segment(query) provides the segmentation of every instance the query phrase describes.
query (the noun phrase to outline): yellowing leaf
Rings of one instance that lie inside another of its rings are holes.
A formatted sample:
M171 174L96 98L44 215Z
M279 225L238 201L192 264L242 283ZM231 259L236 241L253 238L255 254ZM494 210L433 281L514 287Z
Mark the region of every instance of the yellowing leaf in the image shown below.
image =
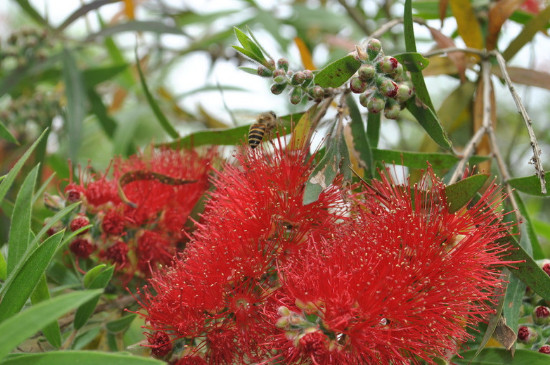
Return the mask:
M457 69L462 83L465 82L465 76L466 64L467 62L465 53L461 52L450 52L447 56L455 65ZM436 42L439 48L448 48L456 46L452 38L448 37L438 30L429 26L428 28L433 38Z
M470 0L450 0L451 9L457 22L458 32L468 47L472 48L481 49L484 47L483 37L482 35L481 28L471 4Z
M487 49L491 50L495 49L502 25L512 14L525 0L501 0L493 3L489 11L489 21L488 32L486 42Z
M295 43L298 48L304 68L310 70L316 70L316 68L313 62L312 56L304 41L300 38L295 36L294 41Z
M134 0L124 0L124 12L127 18L130 19L134 20L135 18L135 7Z
M550 73L535 70L512 66L507 68L508 73L512 82L521 84L526 85L538 87L550 90ZM496 67L491 70L496 75L502 78L502 74L500 68Z
M317 105L313 105L306 113L304 113L301 117L293 131L291 139L288 145L291 148L296 149L300 149L304 147L308 143L311 126L311 116L314 115Z

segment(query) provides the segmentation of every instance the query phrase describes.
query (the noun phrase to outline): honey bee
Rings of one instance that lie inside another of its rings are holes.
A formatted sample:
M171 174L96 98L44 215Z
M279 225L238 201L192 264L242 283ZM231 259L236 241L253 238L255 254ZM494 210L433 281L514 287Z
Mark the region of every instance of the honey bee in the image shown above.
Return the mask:
M261 142L265 134L269 134L273 128L277 125L277 117L274 112L270 111L270 112L261 113L257 118L255 123L251 125L249 130L248 137L248 143L251 148L256 148Z

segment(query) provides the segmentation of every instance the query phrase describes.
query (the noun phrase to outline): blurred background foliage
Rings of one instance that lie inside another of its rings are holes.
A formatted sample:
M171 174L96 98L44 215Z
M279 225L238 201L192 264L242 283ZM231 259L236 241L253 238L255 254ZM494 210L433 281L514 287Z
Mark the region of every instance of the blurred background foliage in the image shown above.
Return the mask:
M258 41L275 59L286 57L293 69L319 69L353 51L355 46L392 20L394 26L379 34L385 53L391 55L405 52L404 29L402 23L404 0L255 1L104 0L87 1L67 0L5 0L0 5L0 121L6 130L0 130L0 174L5 174L46 128L48 136L39 143L32 158L34 163L41 162L39 174L42 182L54 173L58 182L70 177L70 166L88 165L103 172L114 155L128 156L151 143L169 142L175 139L160 123L147 97L148 92L179 136L214 128L229 128L252 123L257 114L271 109L280 115L306 111L305 104L291 105L286 98L270 94L268 81L240 70L240 66L255 67L253 63L232 48L236 43L233 27L252 30ZM412 2L418 52L428 54L436 49L456 46L500 50L508 63L510 75L533 121L533 126L543 153L544 166L549 170L550 132L550 66L548 33L550 12L547 1L427 0ZM430 64L423 72L440 121L453 143L454 151L459 153L477 129L476 101L479 66L476 59L449 53L430 57ZM534 168L529 163L532 153L528 133L505 84L495 77L493 83L497 113L492 118L501 151L512 178L534 175ZM442 152L410 113L403 112L397 120L384 120L378 148L420 152ZM548 199L522 194L545 255L550 256L550 206ZM35 228L40 228L48 212L37 203L32 217ZM7 242L10 214L5 214L0 227L1 241ZM14 194L2 201L3 212L12 212ZM478 147L477 154L490 153L483 143ZM17 185L21 183L29 169L18 178ZM494 175L498 174L494 162L491 167Z

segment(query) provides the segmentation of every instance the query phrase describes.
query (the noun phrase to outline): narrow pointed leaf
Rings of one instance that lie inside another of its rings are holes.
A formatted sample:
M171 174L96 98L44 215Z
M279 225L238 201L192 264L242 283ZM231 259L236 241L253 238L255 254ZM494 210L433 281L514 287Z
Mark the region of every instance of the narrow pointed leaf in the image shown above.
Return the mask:
M12 168L10 170L6 176L0 182L0 201L2 201L13 183L14 180L20 170L33 151L47 133L49 131L45 130L38 138L28 149Z
M488 17L489 23L487 28L486 43L486 47L488 50L492 50L496 48L498 38L501 32L502 25L519 7L525 0L501 0L489 6L489 12Z
M541 185L538 176L534 175L532 176L517 178L515 178L508 180L508 184L518 191L531 195L546 197L550 197L550 181L546 181L546 187L547 193L542 195L541 190Z
M521 240L520 242L529 254L536 260L540 260L546 258L546 256L543 251L540 243L537 236L533 222L520 194L514 191L514 195L519 208L519 210L523 218L521 225ZM525 234L528 237L524 237Z
M82 304L77 310L75 315L74 324L75 329L79 329L83 327L86 323L93 313L96 307L100 297L97 296ZM95 277L91 280L86 288L89 289L102 289L106 287L112 277L114 270L115 266L111 266L101 272L93 274Z
M429 64L429 60L423 56L419 53L415 52L408 52L395 55L394 56L408 71L415 72L419 72L426 68Z
M267 62L260 47L251 38L238 28L234 27L235 35L243 47L248 53L253 55L249 57L263 65L265 65Z
M480 25L478 21L470 0L450 0L450 6L453 14L457 22L458 32L468 47L482 50L484 46L483 36Z
M403 165L415 169L426 169L428 161L435 170L440 170L449 169L459 162L459 158L453 155L446 153L432 153L408 152L395 150L373 149L372 150L374 161L378 161L388 163L393 163ZM485 156L472 156L469 161L472 164L476 164L489 158Z
M8 266L6 267L9 275L25 254L29 244L31 228L32 200L36 182L39 166L38 164L26 177L18 193L13 210L8 243Z
M515 39L510 43L506 49L502 54L504 59L508 61L514 57L520 49L524 47L527 43L531 42L536 33L540 31L544 31L547 27L550 20L550 5L545 8L536 15L523 27L521 31Z
M106 323L106 327L108 331L113 333L122 332L126 330L131 324L136 317L138 315L134 314L130 314L113 321Z
M353 139L353 144L352 148L356 151L362 162L363 166L367 168L371 177L373 175L374 169L373 157L369 141L366 135L364 125L360 111L352 95L347 95L346 100L349 109L351 120L351 128Z
M67 49L63 49L63 78L65 85L65 93L67 100L67 107L66 120L68 128L69 148L69 154L72 160L76 162L79 149L82 143L82 126L85 115L86 102L84 82L80 71L77 66L73 53Z
M449 212L453 213L457 211L469 202L475 195L488 179L487 175L480 174L476 175L470 176L454 184L446 186L445 190Z
M369 112L367 116L367 137L369 141L371 148L377 148L379 140L380 133L380 129L381 113L373 113Z
M42 329L43 327L91 298L100 294L101 290L94 290L92 291L82 291L65 294L43 302L36 305L22 312L17 314L0 324L0 361L19 344ZM50 362L46 361L41 364L60 364L57 362ZM31 362L18 362L21 364L31 364ZM40 356L45 354L36 354Z
M288 146L295 149L300 149L304 147L308 141L308 137L310 133L311 127L311 116L314 114L317 107L314 105L305 113L302 116L296 125L292 132L292 136Z
M140 61L137 54L137 48L136 50L135 56L136 60L136 65L143 90L147 100L153 112L161 126L168 135L173 138L178 138L179 134L171 124L165 116L158 105L156 101L150 92L145 79L140 65Z
M64 232L60 231L46 239L42 244L30 251L9 275L0 292L0 323L20 311L23 306L35 288L41 276L45 271L49 264L63 236Z
M16 139L9 131L4 124L0 120L0 138L2 138L9 142L16 144L20 144L19 143Z
M95 365L99 364L118 365L164 365L167 363L157 359L135 356L125 353L112 353L93 351L53 351L51 352L19 355L9 358L2 363L4 365L47 365L51 364L60 365Z
M42 332L48 341L52 346L56 348L60 348L62 343L60 329L59 324L57 320L53 320L52 322L42 328ZM43 302L50 299L50 294L45 275L42 275L37 286L31 296L31 301L33 305L37 305L38 303Z
M548 365L548 355L528 349L517 349L512 357L511 352L503 348L486 348L481 351L477 357L475 357L476 350L472 350L460 353L460 358L458 355L453 357L451 360L451 364L462 365L523 365L527 364L532 365Z
M447 150L450 150L452 146L450 141L435 113L427 106L421 103L421 101L413 97L406 102L406 107L413 115L428 134L439 146Z
M322 87L338 87L342 85L352 77L359 68L361 64L354 56L348 55L331 63L318 72L315 76L314 83Z

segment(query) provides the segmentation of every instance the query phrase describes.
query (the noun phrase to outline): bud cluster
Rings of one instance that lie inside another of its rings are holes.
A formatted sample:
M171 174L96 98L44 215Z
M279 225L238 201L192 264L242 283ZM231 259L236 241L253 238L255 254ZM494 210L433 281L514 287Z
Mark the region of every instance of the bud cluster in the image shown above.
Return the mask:
M517 342L523 347L546 354L550 354L550 301L546 300L535 294L533 290L527 288L523 299L520 323L517 335ZM538 265L550 276L550 260L542 260Z
M350 80L350 89L353 93L360 94L360 103L372 113L379 113L383 111L386 118L391 119L397 119L404 104L413 94L413 88L407 80L407 76L402 65L396 58L384 55L380 41L376 39L370 39L367 44L365 49L361 47L357 47L356 56L362 63L358 71Z
M310 100L320 101L325 98L334 94L333 88L323 88L313 83L314 73L310 70L305 70L295 71L289 70L289 62L286 58L281 58L270 68L260 65L257 70L258 75L264 77L270 77L274 80L271 86L271 92L276 95L281 94L285 89L290 88L289 94L290 102L296 105L306 98Z
M47 59L49 50L53 45L50 38L46 30L42 30L30 28L23 28L13 33L1 44L0 51L0 65L6 67L22 68L36 61L42 62Z
M61 110L60 99L60 94L53 92L44 92L36 89L31 95L23 95L10 101L7 106L0 111L0 120L6 125L8 125L18 140L22 141L35 139L54 117L60 114Z

